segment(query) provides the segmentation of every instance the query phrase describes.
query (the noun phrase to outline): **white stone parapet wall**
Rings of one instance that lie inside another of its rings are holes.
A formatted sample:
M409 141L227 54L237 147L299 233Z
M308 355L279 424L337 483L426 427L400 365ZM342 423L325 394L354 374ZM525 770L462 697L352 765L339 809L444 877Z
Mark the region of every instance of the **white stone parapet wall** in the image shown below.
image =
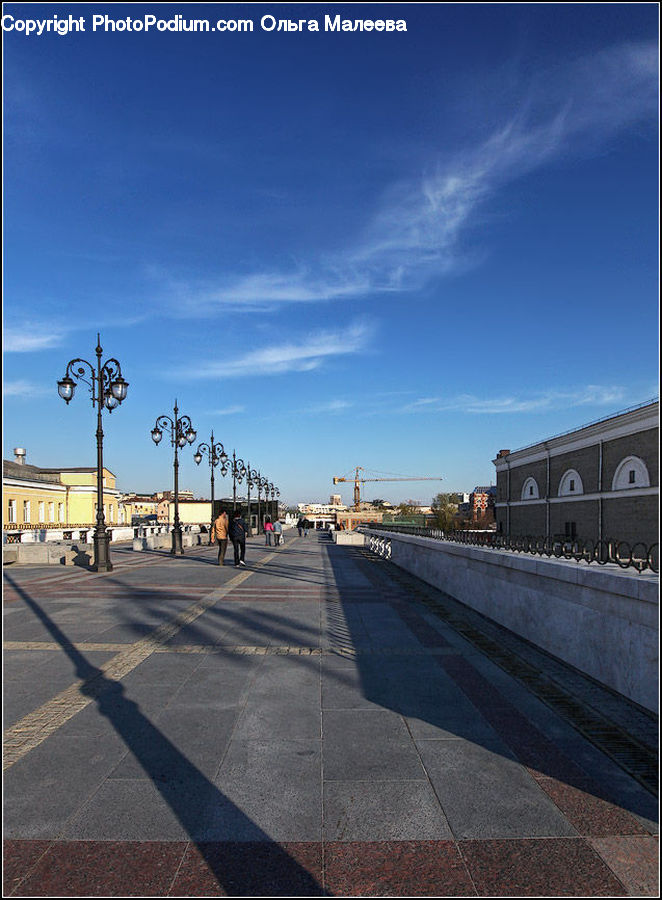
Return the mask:
M516 554L508 551L486 549L427 538L371 529L366 535L366 544L371 535L381 539L383 550L395 564L519 635L647 709L658 712L659 576L649 573L639 574L610 565L605 566Z
M71 553L78 554L82 566L87 549L88 562L92 560L92 551L95 527L75 527L61 529L37 529L21 532L21 543L3 543L3 564L34 565L49 565L68 564L64 562ZM170 547L172 541L171 534L173 525L157 525L155 526L106 526L112 543L131 542L134 550L160 549ZM188 524L182 526L183 536L183 547L196 546L202 542L201 526ZM71 538L64 539L64 532L71 534Z

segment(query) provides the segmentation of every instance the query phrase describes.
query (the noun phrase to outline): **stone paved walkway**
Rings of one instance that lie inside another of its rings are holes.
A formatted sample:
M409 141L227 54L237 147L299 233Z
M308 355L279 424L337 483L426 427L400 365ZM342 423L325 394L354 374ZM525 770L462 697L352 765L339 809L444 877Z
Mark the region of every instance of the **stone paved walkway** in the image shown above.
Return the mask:
M114 548L114 571L103 574L39 567L6 568L4 602L4 896L644 896L657 894L657 802L649 793L391 577L388 566L312 532L303 539L288 531L283 549L266 548L261 537L249 540L246 569L216 566L215 548L194 548L181 558Z

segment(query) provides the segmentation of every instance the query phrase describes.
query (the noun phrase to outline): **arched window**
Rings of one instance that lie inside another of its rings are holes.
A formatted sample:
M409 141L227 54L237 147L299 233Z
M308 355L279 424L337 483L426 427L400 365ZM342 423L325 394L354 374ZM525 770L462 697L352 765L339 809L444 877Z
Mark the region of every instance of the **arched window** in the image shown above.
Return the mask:
M536 480L532 477L528 477L525 481L522 488L521 497L522 500L537 499L539 498L539 489Z
M568 469L563 475L559 483L558 496L570 496L583 494L583 483L577 471L573 469Z
M623 459L617 467L612 483L612 490L623 490L642 487L650 487L650 481L646 464L638 457L634 456L630 456Z

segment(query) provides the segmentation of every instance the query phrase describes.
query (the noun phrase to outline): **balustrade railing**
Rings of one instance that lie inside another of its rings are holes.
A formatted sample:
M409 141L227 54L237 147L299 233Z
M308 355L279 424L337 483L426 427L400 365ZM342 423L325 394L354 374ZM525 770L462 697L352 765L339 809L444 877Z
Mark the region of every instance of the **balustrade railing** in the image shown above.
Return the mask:
M369 523L361 527L371 531L384 531L407 534L491 549L496 549L560 559L603 565L610 563L615 564L624 569L633 568L639 573L649 570L659 574L659 544L655 543L649 546L642 542L631 543L617 540L580 540L557 535L552 537L528 536L506 536L488 531L458 531L448 532L438 529L420 526Z

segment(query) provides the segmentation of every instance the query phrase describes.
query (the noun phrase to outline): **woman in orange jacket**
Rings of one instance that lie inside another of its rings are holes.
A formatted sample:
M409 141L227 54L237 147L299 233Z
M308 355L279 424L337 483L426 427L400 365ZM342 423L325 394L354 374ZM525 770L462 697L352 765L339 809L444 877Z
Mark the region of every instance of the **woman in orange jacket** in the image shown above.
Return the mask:
M218 565L224 565L224 561L228 543L228 529L229 523L227 513L222 508L220 514L213 523L211 540L218 543Z

